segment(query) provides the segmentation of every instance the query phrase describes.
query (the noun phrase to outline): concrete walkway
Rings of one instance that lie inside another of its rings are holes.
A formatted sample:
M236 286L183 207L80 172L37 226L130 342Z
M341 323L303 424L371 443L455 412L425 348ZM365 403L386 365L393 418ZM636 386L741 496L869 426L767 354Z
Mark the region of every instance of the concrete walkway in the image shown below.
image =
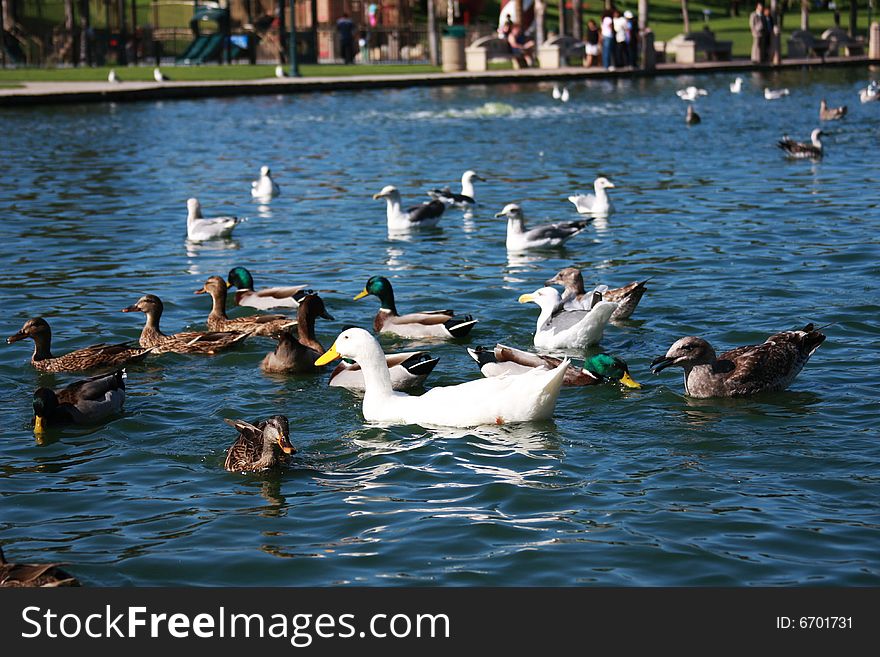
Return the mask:
M105 82L27 82L21 87L0 88L0 107L6 107L101 102L118 102L275 94L291 94L312 92L424 86L465 85L523 82L642 77L719 72L768 71L807 67L863 66L874 62L863 56L857 57L814 59L786 59L780 66L756 65L747 60L735 60L727 62L703 62L692 64L661 64L652 72L630 69L607 71L601 68L568 67L550 70L534 69L487 71L478 73L471 72L369 75L367 66L357 69L364 72L360 75L296 78L272 78L230 81L134 82L113 83Z

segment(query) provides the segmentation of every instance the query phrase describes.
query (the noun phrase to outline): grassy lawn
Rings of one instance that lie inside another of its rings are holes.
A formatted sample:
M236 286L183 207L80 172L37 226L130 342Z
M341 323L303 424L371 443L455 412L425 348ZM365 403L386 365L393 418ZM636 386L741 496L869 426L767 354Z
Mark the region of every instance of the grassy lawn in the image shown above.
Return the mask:
M170 66L161 68L172 80L189 81L220 80L250 80L274 77L274 65L232 65L228 66L210 65L202 66ZM106 81L110 67L97 67L93 68L82 68L0 69L0 86L15 86L15 82L51 82ZM439 72L441 68L428 65L355 65L351 66L329 64L325 65L301 65L300 70L303 77L328 76L394 74L411 74ZM123 81L149 81L153 80L152 67L117 67L117 73Z

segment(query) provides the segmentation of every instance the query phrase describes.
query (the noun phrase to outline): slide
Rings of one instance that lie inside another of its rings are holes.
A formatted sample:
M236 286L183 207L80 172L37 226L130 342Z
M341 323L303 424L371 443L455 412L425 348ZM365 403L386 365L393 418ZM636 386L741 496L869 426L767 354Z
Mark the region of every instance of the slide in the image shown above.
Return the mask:
M182 55L177 60L177 64L202 64L208 61L216 61L220 59L224 43L224 35L220 33L213 33L215 34L200 35L190 44Z

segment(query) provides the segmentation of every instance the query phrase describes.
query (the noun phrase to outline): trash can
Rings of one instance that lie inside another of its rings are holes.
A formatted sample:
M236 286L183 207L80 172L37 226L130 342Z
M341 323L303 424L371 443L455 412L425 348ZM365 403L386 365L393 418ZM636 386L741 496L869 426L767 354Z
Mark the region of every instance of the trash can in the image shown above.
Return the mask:
M442 68L443 72L460 71L465 70L465 27L453 25L444 28L441 38L441 52Z

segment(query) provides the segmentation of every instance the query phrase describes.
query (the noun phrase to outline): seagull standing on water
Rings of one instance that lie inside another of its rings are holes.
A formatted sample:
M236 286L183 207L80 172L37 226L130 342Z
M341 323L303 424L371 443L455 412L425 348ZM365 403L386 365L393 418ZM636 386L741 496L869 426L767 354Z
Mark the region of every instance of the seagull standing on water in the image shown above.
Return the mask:
M819 138L823 133L819 128L812 130L811 137L811 143L797 142L786 136L777 143L778 147L785 151L790 157L799 159L812 158L821 158L823 154L823 146Z
M373 195L373 199L377 200L382 198L386 199L387 207L387 225L390 232L409 230L413 228L432 227L436 226L446 208L446 204L439 200L434 200L410 207L405 210L401 209L401 195L396 187L389 185L383 188L380 192Z
M260 177L257 181L252 181L252 187L251 189L252 197L257 198L266 199L280 195L280 187L272 180L269 166L262 166L260 170Z
M511 251L518 251L531 248L554 247L562 246L567 240L584 230L590 220L566 221L547 224L527 229L522 211L518 204L511 203L505 206L501 212L497 213L496 217L507 217L508 221L507 229L506 248Z
M594 187L595 195L591 194L576 194L568 197L568 200L573 203L580 214L584 214L604 216L613 212L614 208L605 190L616 186L605 177L597 177L594 182Z
M187 220L187 236L190 241L203 241L216 238L228 237L236 225L245 220L234 216L229 216L213 218L203 218L200 203L196 198L190 198L187 202L188 215Z
M454 193L447 187L440 189L435 189L428 192L429 196L446 204L446 205L466 209L475 204L475 198L474 181L486 181L472 170L468 170L462 175L461 182L461 193L458 194Z

